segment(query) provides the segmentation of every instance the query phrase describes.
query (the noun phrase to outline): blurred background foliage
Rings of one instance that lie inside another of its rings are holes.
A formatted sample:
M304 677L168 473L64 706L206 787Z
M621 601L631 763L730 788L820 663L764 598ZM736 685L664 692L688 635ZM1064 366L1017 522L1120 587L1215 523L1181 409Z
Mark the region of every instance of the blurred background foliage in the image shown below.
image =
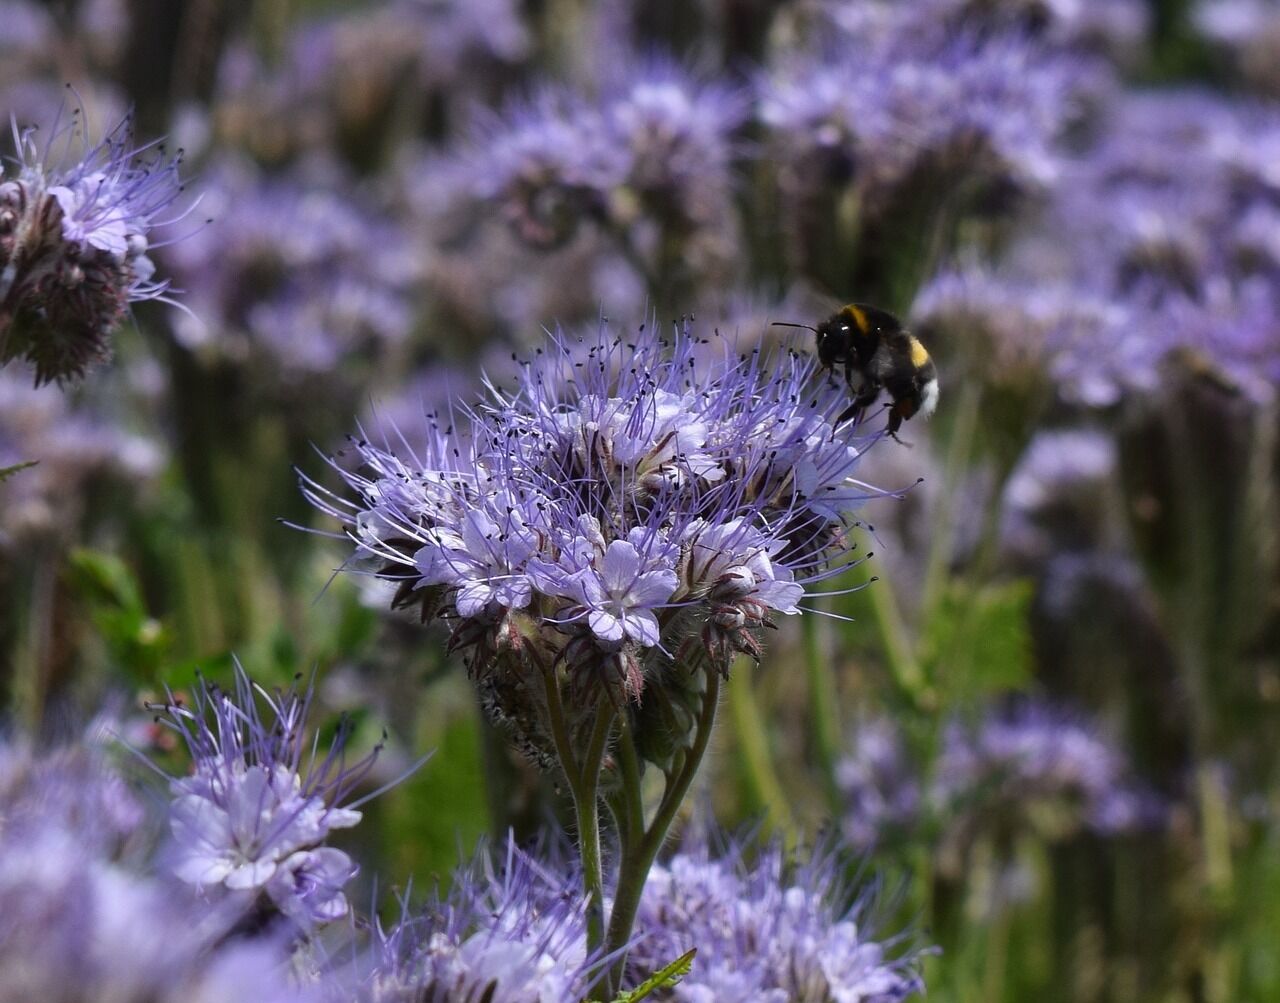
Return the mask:
M554 790L487 729L441 637L386 614L378 583L335 573L347 548L287 524L332 532L298 494L294 468L316 477L347 434L412 436L423 410L508 376L511 354L536 348L544 327L692 314L747 344L810 344L768 328L770 320L812 323L849 298L874 302L908 317L941 366L942 407L866 457L865 480L906 494L867 505L864 545L876 556L837 585L874 587L816 600L831 615L784 624L760 668L739 665L693 810L730 827L755 820L797 842L835 828L887 877L890 907L942 950L926 962L931 1000L1280 1000L1278 433L1275 389L1280 377L1280 7L1262 0L926 0L916 3L798 0L386 0L377 4L275 0L0 0L0 112L25 126L77 101L99 129L132 105L140 134L183 146L196 209L157 258L186 309L143 303L106 364L75 389L39 388L16 366L0 372L0 466L38 461L0 483L0 690L10 723L66 732L113 699L132 741L163 752L141 700L229 672L233 654L267 684L314 673L325 711L357 713L369 745L391 732L377 782L433 747L429 766L371 808L360 851L392 885L445 873L488 831L533 834L561 809Z

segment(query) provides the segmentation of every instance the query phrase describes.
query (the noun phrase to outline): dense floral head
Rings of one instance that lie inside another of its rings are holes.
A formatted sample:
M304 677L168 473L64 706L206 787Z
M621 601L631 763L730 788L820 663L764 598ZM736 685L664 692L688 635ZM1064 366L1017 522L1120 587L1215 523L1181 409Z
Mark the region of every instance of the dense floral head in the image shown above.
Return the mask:
M751 1000L766 1003L824 1003L830 999L858 1003L894 1003L924 991L913 952L899 950L900 943L876 941L868 929L870 900L853 898L842 876L842 860L831 852L817 852L797 866L789 862L782 848L773 844L750 861L745 848L735 846L718 858L703 850L679 854L650 872L638 912L635 944L627 959L637 981L695 946L699 950L692 971L674 990L673 999L695 1003L725 1000Z
M279 939L265 937L253 942L227 942L226 935L238 919L239 911L217 908L139 870L141 850L151 843L145 804L116 769L94 739L39 754L19 742L0 742L0 972L0 1003L22 1003L32 999L164 1003L192 1000L225 1003L251 998L276 1003L306 998L288 986L289 956Z
M392 927L376 929L371 962L363 976L360 998L375 1003L448 1003L483 1000L492 1003L575 1003L588 995L597 966L586 948L586 904L576 874L554 862L538 862L518 849L509 838L496 861L482 848L474 863L454 874L451 891L444 897L435 896L419 913L406 910Z
M558 247L572 238L581 224L592 220L624 230L642 219L686 227L725 217L731 133L747 114L743 94L722 85L699 83L673 63L654 60L634 66L624 59L600 98L593 100L566 90L545 89L535 98L480 126L474 152L464 159L470 167L469 194L500 214L523 243L542 248Z
M834 38L826 35L812 50L783 57L761 82L760 115L791 175L790 185L830 185L832 178L850 178L873 208L898 192L901 184L940 174L949 188L991 195L1040 189L1056 178L1054 141L1077 113L1089 77L1075 59L1037 45L1021 33L976 34L970 31L942 31L926 17L887 15Z
M132 302L163 297L169 284L155 278L155 268L147 254L152 230L174 220L166 218L181 190L177 178L181 154L170 156L157 144L138 147L133 141L131 120L126 118L95 146L87 145L78 111L67 121L55 121L48 140L40 142L34 129L15 135L17 158L0 179L0 365L20 357L33 363L37 383L77 378L92 363L108 355L110 338Z
M204 204L214 221L173 248L170 259L187 292L194 313L175 317L176 334L188 347L251 363L250 370L271 387L314 387L313 380L322 376L334 381L384 358L408 337L414 319L408 293L416 275L416 261L402 232L361 199L344 177L265 177L244 163L225 163L209 173Z
M170 864L177 878L207 892L224 891L251 903L264 897L274 908L304 927L342 917L348 908L343 888L357 870L345 852L323 845L331 830L357 825L361 814L352 798L374 765L380 746L353 764L345 761L350 724L341 722L327 752L321 756L318 737L307 732L306 721L311 695L293 690L272 694L253 684L238 667L234 695L201 680L190 707L174 699L153 709L184 739L192 759L192 774L172 779Z
M493 400L473 410L432 417L430 441L414 452L393 440L353 442L360 469L334 464L357 497L347 500L306 479L303 490L314 503L344 521L358 558L372 559L373 573L398 585L395 604L418 606L424 619L439 617L453 628L452 646L465 649L472 672L484 679L508 655L544 665L564 664L578 683L605 682L616 696L639 698L652 668L674 657L692 665L704 659L722 673L738 651L759 657L758 629L796 611L807 588L841 571L851 556L848 513L877 492L854 477L862 453L880 437L858 426L832 426L848 397L823 383L811 356L737 355L718 335L700 342L686 325L665 340L649 327L623 338L602 327L584 341L558 336L520 371L514 390L493 389Z
M1086 829L1108 836L1148 826L1160 816L1159 804L1133 780L1125 755L1086 719L1034 700L1007 710L997 709L971 728L954 721L947 730L931 794L940 810L950 813L957 828L966 828L959 820L977 811L994 821L1016 815L1051 837Z

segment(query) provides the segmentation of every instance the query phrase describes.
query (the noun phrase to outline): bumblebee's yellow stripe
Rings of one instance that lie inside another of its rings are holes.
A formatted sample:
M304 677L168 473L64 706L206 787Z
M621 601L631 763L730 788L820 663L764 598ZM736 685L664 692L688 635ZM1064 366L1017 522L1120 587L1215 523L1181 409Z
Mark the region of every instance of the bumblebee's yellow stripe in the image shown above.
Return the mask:
M928 352L920 341L913 336L909 335L911 347L910 361L914 367L919 368L929 361L930 356Z
M859 307L853 304L849 304L842 308L841 313L850 318L855 324L859 332L864 335L868 333L869 329L869 324L865 314Z

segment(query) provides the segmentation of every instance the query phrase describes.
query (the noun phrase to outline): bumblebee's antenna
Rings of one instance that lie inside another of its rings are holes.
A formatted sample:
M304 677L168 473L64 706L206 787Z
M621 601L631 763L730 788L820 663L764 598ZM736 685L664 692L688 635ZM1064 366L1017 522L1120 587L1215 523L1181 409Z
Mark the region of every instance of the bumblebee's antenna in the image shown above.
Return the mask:
M779 326L806 329L817 333L817 328L808 325L795 323L781 322L772 322L771 326Z

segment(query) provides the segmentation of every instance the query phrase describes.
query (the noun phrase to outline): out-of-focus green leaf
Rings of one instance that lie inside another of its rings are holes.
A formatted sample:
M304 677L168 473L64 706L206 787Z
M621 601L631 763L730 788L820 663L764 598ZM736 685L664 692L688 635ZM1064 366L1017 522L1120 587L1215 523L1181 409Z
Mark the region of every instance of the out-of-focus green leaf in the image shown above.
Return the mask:
M69 554L67 576L71 588L86 605L90 618L106 645L113 662L136 683L153 684L169 652L171 636L162 622L150 614L133 571L117 556L79 547Z
M420 770L383 799L384 822L383 833L386 856L394 862L393 873L425 878L421 887L430 887L433 875L444 879L462 859L467 859L490 826L477 717L473 713L450 720L441 733L423 744L436 747L435 760L447 768Z
M922 659L929 667L928 675L953 696L962 699L1026 686L1031 678L1032 650L1029 629L1029 610L1034 588L1030 581L1019 580L975 589L960 581L952 582L940 598L925 628Z

